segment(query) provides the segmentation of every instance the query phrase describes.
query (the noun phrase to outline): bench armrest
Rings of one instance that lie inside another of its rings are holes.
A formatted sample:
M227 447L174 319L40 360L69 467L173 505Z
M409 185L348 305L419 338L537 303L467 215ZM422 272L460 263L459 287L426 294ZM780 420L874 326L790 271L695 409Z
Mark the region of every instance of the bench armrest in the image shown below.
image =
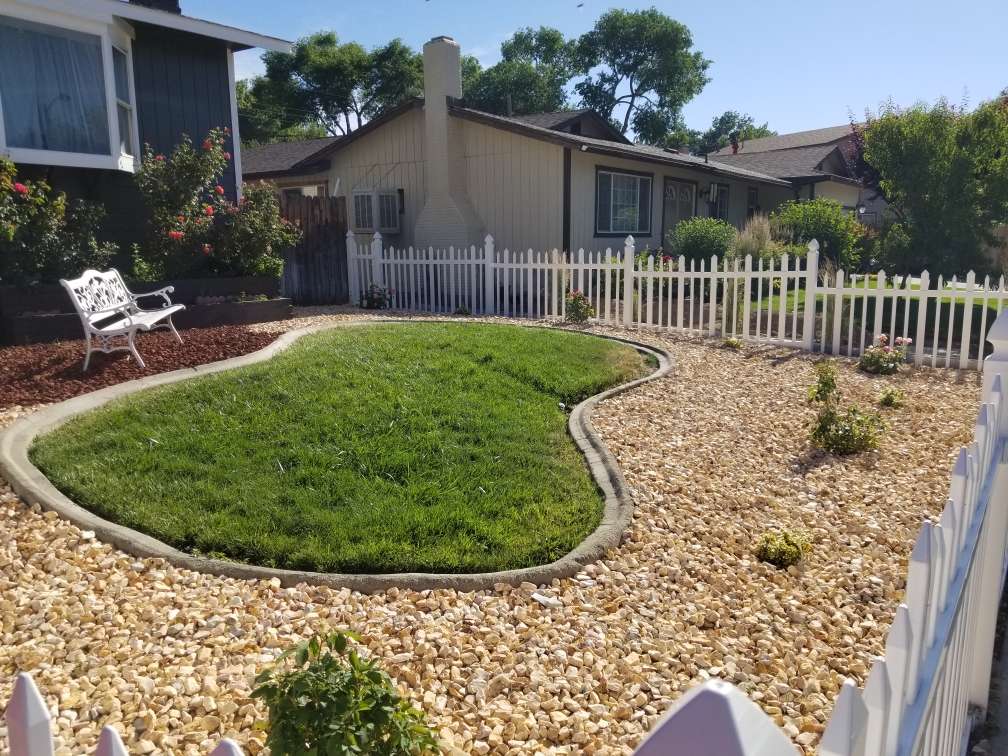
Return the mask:
M156 296L160 296L164 301L165 305L169 306L173 304L167 294L174 293L174 286L170 285L154 291L139 293L129 292L135 301L142 298Z

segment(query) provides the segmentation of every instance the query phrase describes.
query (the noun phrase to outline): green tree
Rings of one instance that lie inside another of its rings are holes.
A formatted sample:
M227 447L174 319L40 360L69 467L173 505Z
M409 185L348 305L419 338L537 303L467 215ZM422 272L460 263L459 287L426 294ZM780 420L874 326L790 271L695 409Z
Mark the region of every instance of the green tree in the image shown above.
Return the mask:
M706 154L714 152L736 142L741 145L747 140L776 135L776 132L769 128L768 123L756 124L752 116L734 111L727 111L713 118L710 128L703 132L696 135L689 145L692 152L696 154Z
M995 230L1008 222L1008 102L997 100L981 104L972 113L941 100L931 107L919 105L903 110L889 103L877 116L869 116L864 126L856 129L850 163L857 176L883 196L907 240L891 246L904 262L910 249L917 268L946 274L988 270L994 263L986 251L997 244ZM891 261L880 259L882 266Z
M589 73L574 86L583 106L591 108L612 121L624 135L632 128L639 140L648 143L660 143L680 125L681 107L703 89L708 81L706 71L710 63L700 52L692 50L693 41L688 27L655 9L638 11L611 10L601 16L593 28L579 39L576 46L576 68Z
M319 124L305 118L305 111L287 109L284 105L284 98L274 93L272 82L263 76L247 80L241 80L236 83L236 94L237 98L240 134L243 146L247 147L277 141L286 141L322 137L327 135L326 129Z
M274 137L293 126L321 126L327 134L338 135L348 134L385 109L422 92L422 57L397 38L369 52L356 42L341 43L334 32L320 32L299 40L290 53L268 52L262 56L266 67L265 82L252 88L252 92L270 104L262 133L268 132L274 122L281 127L270 134Z
M530 27L518 31L501 45L502 61L482 71L470 65L468 73L463 60L463 90L467 104L471 107L499 114L522 114L560 110L568 104L565 88L574 73L574 46L556 29L545 27L534 29Z

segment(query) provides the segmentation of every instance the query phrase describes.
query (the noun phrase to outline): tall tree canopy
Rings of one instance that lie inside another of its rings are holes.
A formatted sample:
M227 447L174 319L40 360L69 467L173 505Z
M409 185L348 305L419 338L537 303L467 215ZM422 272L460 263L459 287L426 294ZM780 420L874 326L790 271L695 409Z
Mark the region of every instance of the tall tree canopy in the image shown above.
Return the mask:
M902 270L927 268L930 272L951 274L992 268L993 261L988 252L997 242L994 232L1008 220L1008 102L998 99L980 105L972 113L941 100L931 107L919 105L904 110L889 104L876 116L869 115L864 125L854 125L854 141L848 164L869 188L881 193L898 222L883 234L878 251L879 263Z
M330 135L348 134L384 109L422 91L422 58L398 38L369 52L354 42L341 43L334 32L321 32L297 41L291 53L268 52L263 55L266 71L265 76L255 79L248 88L267 113L276 116L279 124L318 124Z
M574 86L583 106L591 108L613 121L624 134L632 128L641 141L659 144L668 132L680 124L682 107L708 84L706 72L710 63L700 52L692 50L693 40L687 27L655 9L638 11L610 10L599 18L594 27L577 41L576 58L579 68L588 74Z
M573 44L567 41L559 30L546 27L535 29L529 27L518 31L501 45L502 61L467 78L463 70L464 95L468 106L499 114L523 114L559 110L567 105L566 86L574 72Z

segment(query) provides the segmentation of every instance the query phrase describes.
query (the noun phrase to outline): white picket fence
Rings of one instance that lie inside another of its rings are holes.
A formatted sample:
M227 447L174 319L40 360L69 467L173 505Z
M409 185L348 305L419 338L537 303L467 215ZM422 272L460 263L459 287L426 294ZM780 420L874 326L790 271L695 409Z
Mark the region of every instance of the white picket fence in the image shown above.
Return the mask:
M1008 300L1004 277L993 283L987 277L980 283L971 271L963 281L939 277L934 288L926 271L917 276L851 275L821 267L817 242L809 242L807 256L762 260L690 260L650 254L638 256L633 237L627 237L622 248L571 252L497 249L489 234L482 245L444 249L386 247L379 233L366 245L359 245L351 232L347 239L351 302L360 303L371 285L381 288L392 310L422 313L465 313L530 318L564 318L566 294L576 290L585 293L596 311L596 322L668 330L696 335L734 337L750 342L782 345L855 358L882 335L912 339L907 358L917 365L980 369L985 332Z

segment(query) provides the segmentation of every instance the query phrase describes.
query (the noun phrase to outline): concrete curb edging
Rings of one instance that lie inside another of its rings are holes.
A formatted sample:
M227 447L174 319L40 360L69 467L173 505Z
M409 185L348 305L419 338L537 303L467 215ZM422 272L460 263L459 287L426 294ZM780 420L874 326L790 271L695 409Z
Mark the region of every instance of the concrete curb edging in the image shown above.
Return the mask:
M305 583L372 593L395 587L415 590L448 589L467 591L490 589L497 583L517 584L527 581L541 586L557 578L571 577L619 544L633 517L634 504L617 461L593 428L589 416L599 402L670 373L673 359L665 350L628 339L592 333L588 335L625 343L658 360L658 368L647 376L617 386L583 400L570 412L567 430L585 458L591 475L604 496L603 515L599 526L568 554L546 565L495 572L462 574L446 573L346 574L277 569L191 555L135 530L108 521L69 500L31 461L28 452L35 438L54 429L78 415L138 391L262 362L281 352L306 335L336 328L420 322L466 322L450 319L396 320L363 319L311 326L286 332L261 350L235 358L128 381L50 405L17 421L0 434L0 474L24 501L55 512L83 530L93 531L98 539L140 558L160 558L179 568L239 579L279 579L285 587Z

